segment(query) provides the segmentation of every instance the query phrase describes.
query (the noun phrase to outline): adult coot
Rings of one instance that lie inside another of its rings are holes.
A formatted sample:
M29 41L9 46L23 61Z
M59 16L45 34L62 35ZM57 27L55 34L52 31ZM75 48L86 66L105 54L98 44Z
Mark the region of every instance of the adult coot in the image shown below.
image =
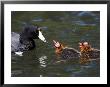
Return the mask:
M46 42L46 41L43 35L42 34L40 27L31 25L27 26L25 26L23 30L20 34L13 32L11 34L11 52L17 52L15 53L20 52L27 51L32 49L35 48L35 44L34 39L40 39L44 42Z

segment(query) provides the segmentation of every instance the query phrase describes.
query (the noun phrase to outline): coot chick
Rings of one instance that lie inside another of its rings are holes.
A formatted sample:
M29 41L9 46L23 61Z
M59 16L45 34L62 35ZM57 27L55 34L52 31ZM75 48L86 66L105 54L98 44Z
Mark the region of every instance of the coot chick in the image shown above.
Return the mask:
M92 46L87 42L81 42L83 43L79 43L80 53L81 53L80 58L80 63L86 63L90 61L99 59L100 57L100 50L90 47Z
M23 30L20 34L13 32L11 34L11 52L21 52L31 50L35 48L35 44L34 39L40 39L44 42L46 42L46 41L43 35L42 34L40 27L31 25L27 26L25 26Z
M53 40L55 48L55 53L56 53L58 57L60 57L65 60L76 59L74 60L79 59L80 53L79 51L73 48L67 47L60 43L54 40Z

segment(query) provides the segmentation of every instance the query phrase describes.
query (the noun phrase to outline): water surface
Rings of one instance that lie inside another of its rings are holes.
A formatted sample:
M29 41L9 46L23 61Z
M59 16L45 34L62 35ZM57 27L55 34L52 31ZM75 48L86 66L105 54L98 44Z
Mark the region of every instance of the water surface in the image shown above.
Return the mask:
M12 32L15 32L20 33L25 25L29 24L41 26L43 30L43 34L49 43L48 45L40 40L35 40L36 44L36 48L33 50L26 52L23 53L23 56L13 55L12 54L11 61L11 76L16 77L99 77L100 75L100 63L96 61L94 61L88 64L82 65L79 64L74 62L75 61L71 61L63 63L55 63L57 57L54 51L55 51L54 47L51 45L53 45L52 41L53 39L63 43L64 44L69 47L74 47L74 48L79 50L78 47L78 43L82 41L87 41L95 48L100 49L100 12L98 12L92 11L94 12L86 11L79 11L73 12L75 11L70 12L58 11L51 12L45 11L41 11L31 12L33 11L26 12L14 11L11 13L11 17L12 21L11 20L12 28Z

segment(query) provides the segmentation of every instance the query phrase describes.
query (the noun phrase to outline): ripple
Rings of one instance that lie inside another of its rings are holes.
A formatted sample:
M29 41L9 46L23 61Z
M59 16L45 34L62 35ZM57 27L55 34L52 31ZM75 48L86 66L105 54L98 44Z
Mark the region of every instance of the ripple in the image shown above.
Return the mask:
M11 76L15 76L21 74L22 74L22 70L14 70L11 72Z
M82 11L84 12L80 12L77 16L94 16L92 17L96 16L94 13L87 11Z
M47 56L41 56L39 59L40 66L42 67L46 67L47 65L46 64Z
M36 18L31 21L35 22L40 22L45 21L41 18Z
M94 24L90 23L87 23L81 20L79 21L75 21L76 24L82 26L95 26L97 24L92 23Z

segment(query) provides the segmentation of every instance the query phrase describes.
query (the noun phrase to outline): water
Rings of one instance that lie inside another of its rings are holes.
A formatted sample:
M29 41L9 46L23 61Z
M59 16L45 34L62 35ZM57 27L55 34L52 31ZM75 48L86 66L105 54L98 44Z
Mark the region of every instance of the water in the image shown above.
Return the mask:
M37 12L22 12L18 11L20 12L12 12L12 31L15 32L20 33L25 25L30 24L37 25L41 26L43 30L43 34L48 42L48 44L43 42L40 40L35 40L36 44L36 48L33 50L26 52L23 53L22 56L14 55L12 55L11 60L11 76L14 77L99 77L100 75L100 62L95 61L91 62L88 64L81 65L77 63L74 61L62 62L56 61L57 55L56 57L55 51L52 40L57 40L62 43L69 47L74 47L74 48L79 50L78 47L78 43L82 41L87 41L95 48L100 49L100 12L79 12L81 11L73 12L48 12L43 11Z

